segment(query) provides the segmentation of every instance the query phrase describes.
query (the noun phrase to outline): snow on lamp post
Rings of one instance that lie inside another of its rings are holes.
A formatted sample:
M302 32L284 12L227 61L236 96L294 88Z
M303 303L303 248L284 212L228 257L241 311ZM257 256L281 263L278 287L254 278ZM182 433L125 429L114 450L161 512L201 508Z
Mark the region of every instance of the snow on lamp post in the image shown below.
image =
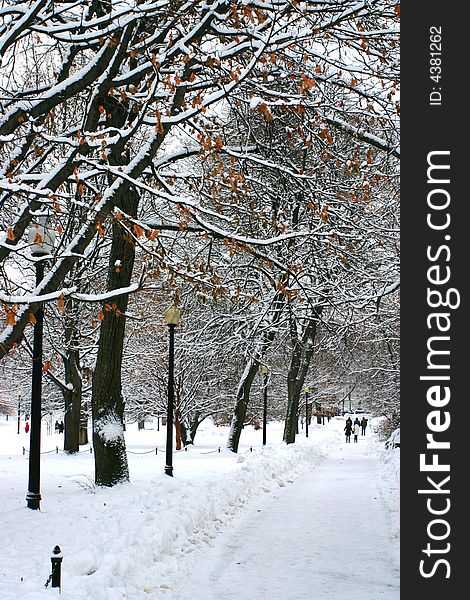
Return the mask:
M306 385L304 386L305 398L305 404L306 408L305 412L306 426L305 432L306 430L306 437L308 437L309 413L308 415L308 395L310 391L310 387Z
M28 508L35 510L40 509L40 462L41 428L42 378L43 319L44 313L41 303L35 313L35 319L33 335L32 374L31 407L30 445L29 460L29 473L28 490L26 498ZM36 288L40 285L44 277L44 268L45 258L50 255L54 244L55 235L46 216L40 216L36 224L32 226L29 232L28 240L31 245L31 254L35 258Z
M181 312L177 306L172 306L165 311L164 316L164 320L169 329L169 359L168 382L167 424L166 451L165 475L173 476L172 456L173 446L173 423L174 401L174 335L176 326L180 324Z
M260 369L263 376L263 441L263 445L266 445L267 427L267 390L269 371L268 367L265 365L261 365Z

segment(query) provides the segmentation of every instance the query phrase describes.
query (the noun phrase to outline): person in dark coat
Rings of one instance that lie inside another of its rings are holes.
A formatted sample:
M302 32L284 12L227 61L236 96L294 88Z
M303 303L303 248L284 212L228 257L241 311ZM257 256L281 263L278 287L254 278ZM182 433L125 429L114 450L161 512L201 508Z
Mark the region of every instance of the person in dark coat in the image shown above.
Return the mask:
M368 420L363 416L360 424L361 426L361 435L365 435L366 428L367 426Z
M354 421L354 425L360 425L360 422L357 416L356 417Z
M349 418L346 422L345 428L344 429L346 437L346 442L350 444L350 440L352 431L352 423L350 419Z

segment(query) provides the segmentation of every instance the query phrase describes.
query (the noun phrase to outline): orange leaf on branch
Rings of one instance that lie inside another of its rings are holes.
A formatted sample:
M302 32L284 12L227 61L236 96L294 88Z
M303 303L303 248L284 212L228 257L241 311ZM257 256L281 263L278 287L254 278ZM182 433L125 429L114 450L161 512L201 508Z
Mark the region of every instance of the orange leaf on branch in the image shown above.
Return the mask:
M164 133L164 131L161 120L161 113L157 109L156 114L157 123L156 127L157 133L162 134Z
M65 308L64 293L62 293L59 298L58 302L58 306L59 310L61 310L62 313L65 314Z
M7 326L14 326L16 322L16 309L14 305L13 307L9 308L10 307L5 307L6 317L6 322Z
M263 114L267 121L269 122L273 120L273 116L270 110L270 109L266 103L260 103L258 109L261 114Z
M327 221L329 217L328 212L329 208L328 204L325 204L322 209L321 213L320 214L321 219L326 222Z
M144 233L142 227L136 223L133 224L133 229L136 236L139 237L143 236Z

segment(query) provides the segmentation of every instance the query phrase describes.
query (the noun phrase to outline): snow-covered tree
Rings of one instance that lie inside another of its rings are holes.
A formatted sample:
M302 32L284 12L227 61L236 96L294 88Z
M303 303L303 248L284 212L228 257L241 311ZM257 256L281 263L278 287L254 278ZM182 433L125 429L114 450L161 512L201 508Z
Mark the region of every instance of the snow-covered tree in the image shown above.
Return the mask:
M99 301L100 332L92 386L96 482L108 486L129 478L122 430L124 407L121 375L130 293L152 285L152 277L165 279L168 303L179 277L216 300L230 289L244 291L244 285L235 285L241 269L211 261L223 257L220 245L263 271L272 288L268 306L292 294L300 297L300 283L289 252L295 239L321 242L331 210L330 196L340 203L338 184L327 195L324 191L333 179L332 164L355 173L361 166L362 148L377 148L388 158L397 157L396 104L393 99L397 83L397 6L388 0L324 2L305 1L254 2L213 0L206 2L105 2L98 0L70 3L44 0L35 3L9 2L2 14L0 51L3 61L0 149L2 168L0 175L0 263L4 285L0 296L6 317L0 345L0 359L21 343L25 330L41 302ZM248 135L248 143L233 145L233 134L226 138L223 119L231 104L255 112L269 124L282 112L299 121L293 129L306 148L315 144L314 182L326 173L318 198L301 197L303 214L313 213L320 228L309 229L307 218L285 220L257 200L257 193L268 186L273 175L262 176L262 185L245 177L244 163L283 173L301 182L306 174L277 155L272 162L263 148ZM17 266L29 260L25 235L38 216L47 214L60 235L47 276L37 285L29 281L18 283ZM106 290L92 298L67 279L76 264L86 260L88 247L97 235L108 243ZM343 199L349 203L362 201L379 176L378 172L344 186ZM273 336L277 311L269 313L261 306L258 313L267 315L260 329ZM64 234L74 208L81 209L76 232L70 239ZM348 144L348 157L338 149L335 138L355 140L361 153ZM181 170L189 158L198 158L199 169L186 174ZM133 270L144 250L153 268ZM187 238L199 241L196 257L187 257L196 242ZM339 254L347 243L347 234L334 251ZM303 298L316 308L318 299ZM355 227L354 219L343 227Z

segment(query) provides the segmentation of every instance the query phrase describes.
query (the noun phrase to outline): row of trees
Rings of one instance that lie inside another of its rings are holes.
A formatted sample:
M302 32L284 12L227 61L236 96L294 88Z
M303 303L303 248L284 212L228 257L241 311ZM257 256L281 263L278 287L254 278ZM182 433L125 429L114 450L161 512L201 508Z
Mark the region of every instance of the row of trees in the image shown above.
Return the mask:
M129 478L123 431L124 410L133 410L138 417L162 411L165 403L166 333L160 316L170 303L180 304L185 319L178 338L175 422L184 441L193 439L199 423L210 415L232 414L228 447L236 452L244 423L253 416L250 401L260 364L269 365L285 417L285 442L294 442L302 388L308 382L321 394L344 393L355 385L386 415L398 411L398 101L398 4L387 0L314 2L279 1L53 2L8 2L1 13L2 111L0 122L0 269L4 326L0 341L3 372L23 368L37 308L46 303L46 378L65 399L66 450L78 451L81 403L89 396L92 409L96 483L109 486ZM35 286L27 233L40 216L46 216L58 236L44 280Z

